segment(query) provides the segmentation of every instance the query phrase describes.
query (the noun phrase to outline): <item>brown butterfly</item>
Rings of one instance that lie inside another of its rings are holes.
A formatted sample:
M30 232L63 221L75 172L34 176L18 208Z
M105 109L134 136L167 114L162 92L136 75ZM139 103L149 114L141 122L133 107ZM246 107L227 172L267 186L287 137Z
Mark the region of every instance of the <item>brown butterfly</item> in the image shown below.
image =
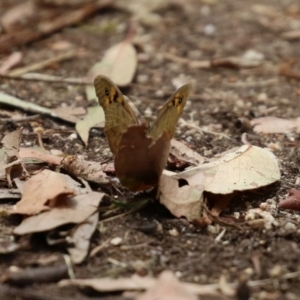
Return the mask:
M177 122L184 109L189 93L189 85L184 85L175 92L164 105L159 112L157 119L152 125L145 124L139 124L138 120L134 112L116 85L110 79L102 75L96 77L94 82L97 96L105 114L105 126L104 130L108 140L110 148L115 156L115 165L116 173L122 184L131 190L142 190L157 185L158 181L165 166L169 151L170 141L173 137L175 132Z

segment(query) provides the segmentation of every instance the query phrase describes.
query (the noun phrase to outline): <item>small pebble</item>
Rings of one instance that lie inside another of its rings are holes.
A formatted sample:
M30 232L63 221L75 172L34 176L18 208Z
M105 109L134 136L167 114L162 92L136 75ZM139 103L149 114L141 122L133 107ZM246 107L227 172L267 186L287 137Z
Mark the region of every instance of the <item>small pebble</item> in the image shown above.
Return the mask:
M142 52L140 53L138 53L137 58L138 58L138 62L145 63L143 62L148 62L150 59L150 55L148 53Z
M121 244L123 240L121 237L116 237L112 239L111 238L110 244L114 245L112 246L117 246Z
M269 205L265 202L262 202L260 205L260 209L265 210L267 210L268 206Z
M208 24L204 27L203 31L205 35L210 36L214 35L216 31L216 27L212 24Z
M166 95L165 94L162 90L158 90L155 92L155 96L159 98L162 98Z
M148 82L149 80L149 75L145 74L139 74L137 77L137 82L141 84L144 84Z
M279 265L275 265L269 272L270 277L271 277L275 278L280 276L282 274L282 270L283 271L281 266Z
M149 107L148 106L144 112L144 116L147 117L151 117L153 113L151 108Z
M261 93L257 96L257 100L263 102L267 101L268 99L268 97L266 93Z
M290 222L288 222L283 226L284 232L285 234L289 234L293 233L297 231L297 227L294 223Z
M77 134L75 133L71 133L73 134L69 135L67 139L69 140L73 140L77 139Z
M169 234L172 236L176 237L180 234L179 233L176 228L172 228L174 229L169 230Z
M211 225L208 225L207 227L207 231L212 234L217 234L217 230L215 226Z
M105 148L102 153L104 157L105 156L108 157L112 157L112 153L110 149L109 148Z

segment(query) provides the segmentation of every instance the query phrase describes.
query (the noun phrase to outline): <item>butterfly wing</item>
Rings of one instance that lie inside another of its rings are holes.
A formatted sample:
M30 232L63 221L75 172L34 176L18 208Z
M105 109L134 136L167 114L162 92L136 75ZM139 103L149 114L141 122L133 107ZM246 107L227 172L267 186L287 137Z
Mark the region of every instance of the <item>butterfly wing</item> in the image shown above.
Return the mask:
M179 88L169 99L164 105L161 109L158 116L156 120L147 133L153 138L154 141L158 139L165 130L171 140L175 133L176 125L178 120L182 113L187 101L189 94L189 85L187 84Z
M109 145L112 152L116 154L118 147L119 142L122 135L127 129L129 125L138 124L138 121L133 111L118 88L110 79L102 75L100 75L95 78L94 83L96 92L99 102L103 109L105 114L105 126L104 131L108 139Z

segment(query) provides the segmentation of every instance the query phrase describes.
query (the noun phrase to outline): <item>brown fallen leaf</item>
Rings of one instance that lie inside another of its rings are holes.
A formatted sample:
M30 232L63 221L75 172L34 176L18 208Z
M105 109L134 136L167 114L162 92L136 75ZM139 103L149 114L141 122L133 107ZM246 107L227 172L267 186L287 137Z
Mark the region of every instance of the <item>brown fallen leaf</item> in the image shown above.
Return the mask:
M77 156L69 156L62 160L62 167L71 175L76 177L80 177L88 181L97 183L102 184L108 184L109 182L107 175L103 172L103 168L99 162L87 161L86 161L82 159Z
M71 195L75 194L80 184L67 175L62 174L45 169L41 172L37 174L32 176L29 180L25 182L22 198L17 204L14 210L10 212L14 214L34 215L49 209L56 204L55 201L60 199L59 197Z
M148 127L144 124L140 125L135 125L129 126L126 132L122 135L115 158L115 168L116 174L122 185L130 190L135 191L143 190L158 185L159 179L165 166L168 157L170 146L170 140L167 133L165 132L153 143L153 139L147 136ZM134 156L132 153L134 148Z
M283 209L289 209L296 210L300 210L300 191L294 188L292 188L289 192L289 197L285 199L280 201L278 205L278 208Z
M274 117L260 117L262 118L257 118L250 121L250 123L254 128L252 129L256 132L261 133L286 133L293 132L300 133L300 117L293 119L286 119Z
M21 235L50 230L65 224L79 224L83 222L90 216L96 212L101 201L105 194L96 192L92 192L90 193L82 194L66 199L63 203L63 205L55 207L48 211L43 212L37 215L29 217L23 220L21 224L14 229L14 234Z
M168 271L164 271L159 277L153 287L149 289L144 293L136 298L136 300L146 300L161 299L184 300L196 300L199 298L189 291L188 288L181 283L179 281L172 272Z
M90 239L94 232L97 227L99 217L99 213L97 212L93 214L86 220L86 221L76 227L71 234L72 242L75 246L68 248L72 262L76 264L82 263L88 253L90 244Z

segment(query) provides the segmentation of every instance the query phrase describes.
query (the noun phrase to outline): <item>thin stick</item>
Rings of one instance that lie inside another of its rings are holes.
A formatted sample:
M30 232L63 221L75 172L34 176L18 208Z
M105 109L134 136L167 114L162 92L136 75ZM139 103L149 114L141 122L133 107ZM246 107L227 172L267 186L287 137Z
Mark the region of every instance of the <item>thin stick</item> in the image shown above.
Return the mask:
M32 81L40 81L54 83L64 83L78 85L92 85L93 83L86 80L88 79L84 78L65 78L63 77L44 74L38 73L26 73L28 74L20 75L0 74L0 78L17 80Z
M0 36L0 52L6 52L14 47L29 43L40 39L43 37L53 33L62 29L68 26L71 26L80 22L89 17L95 13L99 10L112 4L111 0L104 1L102 0L87 4L80 8L65 13L50 21L39 24L35 30L30 29L26 29L16 32L4 34Z
M67 60L74 57L78 55L78 51L76 50L71 50L63 54L58 55L55 57L50 58L46 60L41 61L28 66L22 68L14 69L13 71L9 72L9 75L14 76L19 76L29 72L38 70L48 66L54 63L56 63L62 61Z

